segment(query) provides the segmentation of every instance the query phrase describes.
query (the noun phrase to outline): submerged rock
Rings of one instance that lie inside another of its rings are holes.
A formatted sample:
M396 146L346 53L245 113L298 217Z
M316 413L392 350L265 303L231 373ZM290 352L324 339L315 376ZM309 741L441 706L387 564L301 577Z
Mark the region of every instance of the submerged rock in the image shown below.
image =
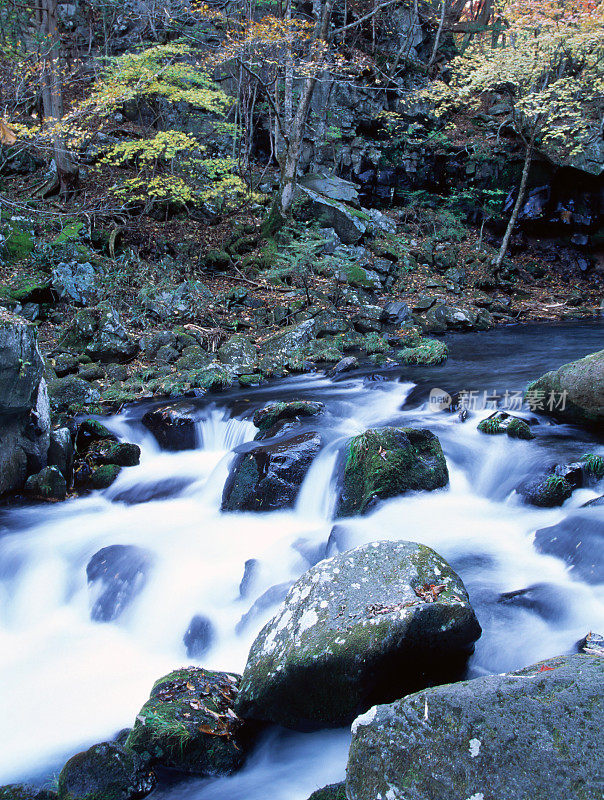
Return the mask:
M528 386L525 395L527 399L534 398L535 402L539 401L539 411L562 421L589 426L595 426L604 423L604 349L576 361L565 364L558 369L546 373Z
M601 722L604 711L604 658L586 655L571 655L551 659L506 675L493 675L418 692L389 705L379 705L355 720L347 770L346 791L347 800L374 800L379 797L412 800L492 800L525 800L531 798L600 800L602 789L600 770Z
M279 422L286 420L296 420L302 417L310 417L318 415L322 413L324 409L324 404L320 402L307 401L301 400L294 400L292 401L272 403L255 413L253 417L253 424L261 430L267 430Z
M101 622L108 622L117 619L143 589L153 562L151 554L142 548L132 545L111 545L100 550L90 560L86 569L88 584L92 591L93 599L91 611L91 620Z
M296 436L245 446L246 451L237 455L224 488L222 499L222 509L228 511L266 511L285 508L293 506L303 481L314 459L322 447L322 439L317 432L308 432Z
M534 539L535 548L540 552L562 559L567 566L571 577L593 584L604 582L604 508L586 506L579 509L555 525L537 530Z
M449 479L447 465L438 438L428 430L424 429L386 427L382 429L370 429L350 440L345 450L345 465L338 511L340 517L364 512L376 499L385 499L415 490L433 490L445 486Z
M187 667L173 672L157 681L153 686L150 697L137 716L135 724L126 741L126 746L152 763L203 776L229 775L242 766L252 740L252 728L234 712L233 707L239 684L239 676L229 673L209 671L201 668Z
M342 726L376 702L385 702L432 683L459 677L481 631L462 581L438 553L423 545L402 541L370 543L318 563L292 586L280 611L262 630L253 643L244 672L235 709L241 716L270 721L296 728Z
M212 623L208 618L201 615L195 615L192 619L183 637L183 642L186 648L188 658L199 658L209 650L212 644L214 637L214 629Z
M176 405L165 406L146 412L142 418L143 424L154 436L163 450L176 451L194 449L197 445L196 422L196 409L191 404L174 404Z
M58 778L58 800L133 800L146 796L155 787L155 776L140 757L116 743L108 742L95 745L88 750L77 754L66 763Z

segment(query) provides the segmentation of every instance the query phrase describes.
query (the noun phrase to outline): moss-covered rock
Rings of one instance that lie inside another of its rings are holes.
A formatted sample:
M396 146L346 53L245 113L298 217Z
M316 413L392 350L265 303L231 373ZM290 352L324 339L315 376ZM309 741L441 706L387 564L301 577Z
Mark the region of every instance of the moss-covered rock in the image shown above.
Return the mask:
M77 408L100 402L101 396L99 390L96 386L74 375L67 375L67 376L51 381L48 386L48 390L51 407L55 412L70 410L71 407Z
M29 477L26 482L25 487L25 493L29 496L35 499L56 501L60 501L65 499L67 491L67 486L65 478L57 466L48 466L36 474Z
M243 388L246 388L259 385L262 380L262 375L258 373L251 374L239 375L238 378L239 385Z
M155 784L155 777L140 757L115 743L108 742L95 745L88 750L78 754L69 760L62 769L58 781L58 800L133 800L144 797L152 790Z
M592 427L604 424L604 349L576 361L565 364L558 369L546 373L527 387L525 398L535 405L536 410L563 421Z
M434 682L458 678L481 631L462 582L445 560L428 547L415 543L398 541L369 543L322 561L306 573L291 587L279 612L262 630L251 647L235 709L240 715L298 728L340 726L349 722L376 702L385 702Z
M557 475L547 475L522 484L517 487L517 491L526 503L539 507L553 507L562 505L572 494L574 488L565 477Z
M227 366L220 364L213 364L205 369L196 371L192 377L192 385L210 392L219 392L229 388L233 382L233 373Z
M314 792L307 800L346 800L345 783L341 781L340 783L328 785Z
M439 340L426 338L421 340L418 344L398 350L396 354L397 358L401 363L411 365L422 365L429 366L439 364L445 361L448 356L448 349L446 344Z
M232 372L236 375L255 372L257 364L257 351L255 346L251 339L243 334L236 334L220 347L217 353L218 360L227 367Z
M511 438L526 440L533 440L535 436L527 422L518 418L501 411L496 411L477 425L479 431L488 435L495 435L506 434Z
M272 403L255 413L253 417L253 422L255 426L261 430L266 430L272 427L277 423L286 420L294 420L305 417L313 417L321 414L324 410L324 404L320 402L299 400L280 402Z
M93 489L100 490L108 488L111 484L115 482L121 471L122 467L115 464L105 464L93 470L90 480Z
M0 787L0 800L57 800L57 793L53 791L39 788L22 784L12 784Z
M549 659L506 675L488 675L459 683L427 689L387 705L380 705L355 721L347 769L346 792L347 800L374 800L379 797L440 800L570 800L601 800L602 788L599 769L601 746L601 722L604 711L604 658L579 654Z
M349 441L344 451L345 465L337 516L345 516L365 512L373 501L403 494L409 491L426 490L430 491L445 486L449 479L447 465L438 438L427 429L389 428L371 429Z
M240 682L239 676L229 673L211 671L200 668L189 667L179 669L160 679L153 686L150 697L137 716L135 724L126 741L126 747L153 763L204 776L213 776L231 774L241 767L252 740L252 729L232 710Z

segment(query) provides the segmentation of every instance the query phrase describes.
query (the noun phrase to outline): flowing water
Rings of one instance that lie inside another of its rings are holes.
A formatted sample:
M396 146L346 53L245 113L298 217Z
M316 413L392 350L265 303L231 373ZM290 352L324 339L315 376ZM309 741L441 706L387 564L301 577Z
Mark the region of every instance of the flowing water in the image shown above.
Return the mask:
M335 501L334 482L338 452L347 438L372 426L403 424L430 428L441 440L450 471L450 486L445 490L391 499L366 516L344 522L336 542L341 549L380 539L407 539L428 544L448 559L464 580L484 631L469 665L470 676L500 672L568 651L588 630L604 630L603 585L572 580L561 560L537 553L531 540L535 530L556 523L604 489L578 489L562 508L540 509L520 504L513 487L534 470L556 462L570 462L587 451L603 453L602 439L591 433L541 420L536 441L526 442L479 434L475 423L489 411L477 411L462 425L454 414L432 412L427 402L430 389L515 392L543 371L604 347L604 323L537 325L449 337L450 358L444 366L347 373L335 382L317 374L289 379L264 388L198 400L198 448L187 452L163 453L139 422L146 408L136 407L107 421L113 432L142 446L141 466L126 469L108 490L62 504L4 509L0 522L0 784L25 779L48 784L68 756L131 725L154 680L178 666L199 662L209 668L242 671L252 639L279 606L279 589L257 602L271 587L289 584L325 554ZM327 412L304 427L320 430L327 444L308 473L294 509L275 513L221 514L221 495L235 447L254 439L253 411L268 401L295 397L322 400ZM193 779L155 791L154 798L202 800L265 800L268 786L273 800L305 800L314 789L343 778L349 737L347 729L305 735L273 729L238 775L218 780ZM116 544L139 545L152 553L153 566L145 587L116 622L91 622L86 564L101 548ZM197 662L187 657L182 636L196 613L210 619L215 633L211 649ZM258 562L242 598L240 585L247 560ZM604 528L604 507L593 506L584 512ZM526 594L506 594L536 586Z

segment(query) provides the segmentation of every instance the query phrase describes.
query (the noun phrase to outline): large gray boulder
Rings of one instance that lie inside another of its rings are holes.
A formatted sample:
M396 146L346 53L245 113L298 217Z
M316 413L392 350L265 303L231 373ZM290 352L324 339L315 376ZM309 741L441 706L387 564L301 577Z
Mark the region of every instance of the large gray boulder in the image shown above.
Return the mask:
M322 226L333 229L344 244L356 244L367 231L371 220L366 213L304 186L300 186L301 191L306 195L310 202L310 208L313 215Z
M601 730L604 711L604 659L596 655L573 655L554 658L507 675L494 675L417 692L390 705L376 706L354 722L347 772L346 795L349 800L525 800L532 798L543 800L602 800Z
M20 489L24 484L28 475L45 467L49 443L50 425L50 411L47 389L43 374L43 361L37 346L36 328L22 318L0 309L0 494Z
M252 646L243 675L236 710L240 716L270 721L296 728L342 726L376 702L386 702L418 688L459 677L481 631L462 581L444 560L430 548L413 542L373 542L318 563L297 581L287 595L281 610L261 631Z
M525 398L539 411L562 421L580 425L597 426L604 423L604 350L600 350L579 360L565 364L557 369L546 373L527 387Z

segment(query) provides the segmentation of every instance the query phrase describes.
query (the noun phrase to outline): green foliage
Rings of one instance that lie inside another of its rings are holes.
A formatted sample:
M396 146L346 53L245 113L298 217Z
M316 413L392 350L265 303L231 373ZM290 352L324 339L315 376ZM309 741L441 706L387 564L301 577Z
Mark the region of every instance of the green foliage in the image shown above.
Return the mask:
M597 480L604 478L604 457L594 454L588 453L581 456L581 461L585 463L589 474Z

